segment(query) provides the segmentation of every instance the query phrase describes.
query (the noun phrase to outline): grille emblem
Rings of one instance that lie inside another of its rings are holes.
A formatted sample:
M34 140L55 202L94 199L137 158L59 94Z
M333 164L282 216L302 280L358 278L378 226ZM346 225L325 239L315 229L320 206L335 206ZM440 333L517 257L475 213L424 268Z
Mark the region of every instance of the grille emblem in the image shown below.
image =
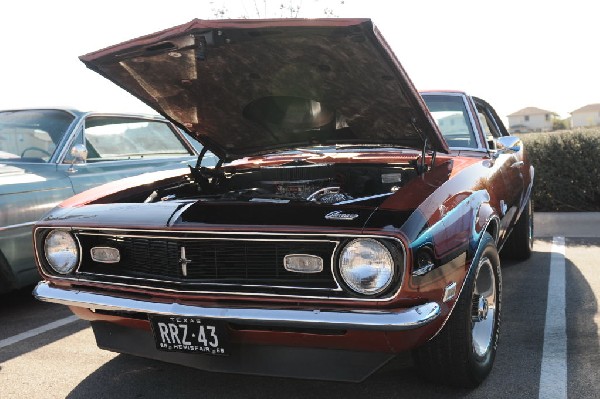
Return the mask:
M180 249L180 256L179 263L181 267L182 274L184 277L187 276L187 265L192 262L192 261L186 258L185 247L182 246Z

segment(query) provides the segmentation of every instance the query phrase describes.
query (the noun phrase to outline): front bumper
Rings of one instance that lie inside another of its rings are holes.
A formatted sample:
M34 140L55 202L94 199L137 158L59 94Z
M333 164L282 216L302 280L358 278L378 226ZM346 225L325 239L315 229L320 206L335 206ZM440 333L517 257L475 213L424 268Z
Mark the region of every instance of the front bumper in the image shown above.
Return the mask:
M428 324L440 315L441 309L439 303L431 302L409 308L382 311L368 310L324 310L247 308L227 307L209 307L172 303L157 302L106 295L72 289L52 287L48 282L40 282L32 292L38 300L71 306L99 310L133 312L184 317L211 318L233 323L271 326L331 329L395 331L411 330Z

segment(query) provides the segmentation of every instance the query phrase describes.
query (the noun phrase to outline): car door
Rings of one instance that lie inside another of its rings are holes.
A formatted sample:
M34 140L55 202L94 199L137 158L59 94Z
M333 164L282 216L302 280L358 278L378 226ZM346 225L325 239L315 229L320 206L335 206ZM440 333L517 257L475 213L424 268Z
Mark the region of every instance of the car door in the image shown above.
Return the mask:
M489 149L492 153L492 160L498 165L501 174L503 191L503 197L500 204L503 215L501 219L500 235L503 236L510 223L514 222L523 204L525 191L525 187L523 169L525 166L523 160L523 150L521 145L518 151L512 151L502 148L501 137L508 137L509 134L493 108L486 102L478 98L474 98L480 123Z
M104 183L139 174L174 168L186 167L196 161L197 154L189 143L173 125L163 119L101 114L89 114L86 118L71 145L83 144L87 150L87 160L76 159L70 154L66 154L59 167L69 175L75 194Z

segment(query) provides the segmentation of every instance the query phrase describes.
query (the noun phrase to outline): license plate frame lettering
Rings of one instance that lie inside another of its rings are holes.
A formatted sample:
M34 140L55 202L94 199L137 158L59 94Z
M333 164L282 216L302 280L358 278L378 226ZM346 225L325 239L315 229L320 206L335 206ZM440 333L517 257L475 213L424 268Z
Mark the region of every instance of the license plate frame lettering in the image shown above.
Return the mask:
M157 350L169 352L175 352L224 356L229 355L229 338L226 323L219 320L190 317L164 316L149 316L154 339Z

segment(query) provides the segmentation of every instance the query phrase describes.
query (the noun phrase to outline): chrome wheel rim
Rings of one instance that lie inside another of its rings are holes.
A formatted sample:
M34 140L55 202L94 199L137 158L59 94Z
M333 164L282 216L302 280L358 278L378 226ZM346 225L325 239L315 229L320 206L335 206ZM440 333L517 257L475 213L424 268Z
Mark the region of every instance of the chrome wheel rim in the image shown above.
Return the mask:
M497 305L496 279L491 261L486 257L479 262L477 273L475 277L474 289L472 297L472 310L471 314L472 326L472 344L474 353L481 358L485 357L489 352L491 348L493 339Z

